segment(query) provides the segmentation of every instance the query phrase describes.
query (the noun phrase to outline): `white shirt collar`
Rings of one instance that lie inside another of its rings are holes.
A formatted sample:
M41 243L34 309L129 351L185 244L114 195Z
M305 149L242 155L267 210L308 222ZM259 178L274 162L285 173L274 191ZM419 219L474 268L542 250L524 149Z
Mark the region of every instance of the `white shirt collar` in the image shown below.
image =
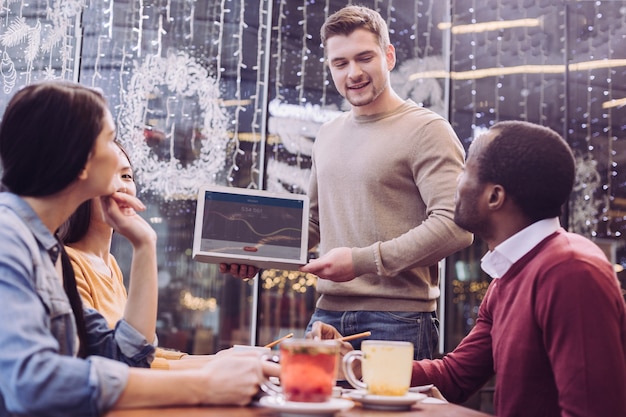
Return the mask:
M481 269L493 278L500 278L508 271L511 266L548 236L557 231L560 227L559 217L555 217L538 221L523 229L514 235L502 242L491 251L487 252L481 259Z

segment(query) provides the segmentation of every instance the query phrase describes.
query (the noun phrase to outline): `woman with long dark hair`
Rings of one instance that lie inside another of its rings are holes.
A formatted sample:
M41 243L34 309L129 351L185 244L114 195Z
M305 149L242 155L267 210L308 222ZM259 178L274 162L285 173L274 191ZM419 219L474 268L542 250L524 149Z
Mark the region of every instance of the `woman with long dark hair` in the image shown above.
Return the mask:
M55 232L83 202L99 196L107 222L144 252L141 268L156 269L156 234L135 211L145 209L137 198L117 191L113 179L119 163L113 119L102 94L74 83L57 81L34 84L23 88L9 102L0 125L0 156L3 167L0 201L0 319L0 415L95 416L104 414L108 409L177 404L246 404L256 392L264 369L273 375L277 370L248 352L225 352L200 369L181 371L166 371L139 369L150 365L154 354L156 306L139 305L127 312L114 329L110 329L105 319L93 309L83 309L70 262Z

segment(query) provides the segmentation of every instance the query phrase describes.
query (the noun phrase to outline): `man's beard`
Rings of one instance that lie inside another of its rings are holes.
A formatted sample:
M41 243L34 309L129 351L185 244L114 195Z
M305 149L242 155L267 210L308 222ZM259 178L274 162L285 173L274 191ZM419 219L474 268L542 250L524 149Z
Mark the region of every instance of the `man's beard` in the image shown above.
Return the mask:
M386 85L384 85L381 89L377 89L371 81L367 87L371 88L371 93L364 95L359 94L361 93L355 93L356 97L351 98L349 93L353 90L346 89L346 99L352 106L359 107L368 105L373 102L385 91Z

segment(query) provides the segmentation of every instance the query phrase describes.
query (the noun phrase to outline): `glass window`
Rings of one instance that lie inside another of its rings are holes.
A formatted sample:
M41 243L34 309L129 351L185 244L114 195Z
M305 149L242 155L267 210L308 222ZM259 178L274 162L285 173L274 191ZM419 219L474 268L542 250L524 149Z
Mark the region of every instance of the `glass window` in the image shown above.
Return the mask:
M159 234L159 337L163 345L195 353L210 353L239 342L264 344L289 332L301 334L316 303L315 277L292 271L263 270L258 280L243 281L219 273L216 266L197 262L191 258L196 189L206 183L300 193L307 191L312 146L318 127L346 107L330 79L318 33L324 18L350 1L225 0L221 1L173 0L35 0L3 2L0 11L0 110L20 86L44 79L62 78L101 88L109 99L121 140L130 152L141 196L149 208L144 214ZM619 42L626 36L626 1L577 2L498 0L479 7L471 0L369 1L359 2L379 10L388 23L398 63L390 78L395 91L447 117L466 148L481 130L500 120L521 119L546 125L564 134L578 157L578 176L563 225L596 240L615 264L622 281L626 255L622 237L626 212L625 143L626 52ZM471 247L447 259L445 265L444 328L445 350L451 350L471 327L489 279L479 268L479 261L486 249L479 240ZM112 251L128 276L131 254L128 244L115 236Z

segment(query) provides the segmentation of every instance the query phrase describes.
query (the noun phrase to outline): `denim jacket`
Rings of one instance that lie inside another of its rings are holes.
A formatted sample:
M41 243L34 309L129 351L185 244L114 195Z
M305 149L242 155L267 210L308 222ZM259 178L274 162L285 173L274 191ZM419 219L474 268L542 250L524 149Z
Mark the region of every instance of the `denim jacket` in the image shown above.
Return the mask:
M0 198L0 417L16 414L35 416L96 416L104 414L117 401L127 382L129 366L148 367L154 356L154 346L124 320L120 321L114 330L109 329L104 318L94 310L84 309L87 331L88 357L84 359L77 358L78 341L75 321L70 304L50 256L56 257L60 250L58 242L27 203L15 194L2 192Z

